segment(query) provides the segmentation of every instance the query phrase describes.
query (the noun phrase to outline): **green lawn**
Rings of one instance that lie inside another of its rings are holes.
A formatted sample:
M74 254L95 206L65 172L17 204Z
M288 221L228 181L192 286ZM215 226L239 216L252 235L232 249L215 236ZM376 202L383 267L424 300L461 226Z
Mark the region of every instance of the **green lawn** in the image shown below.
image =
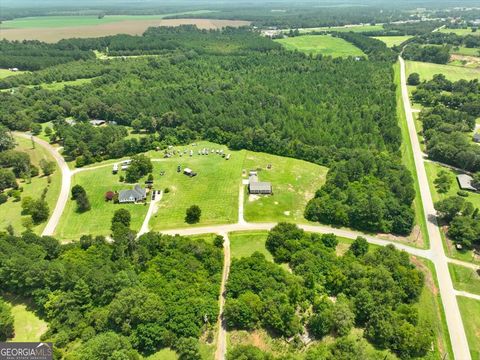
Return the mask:
M375 39L380 40L385 43L388 47L391 47L402 44L405 41L411 38L413 36L377 36L379 37L374 37Z
M263 254L267 260L273 262L273 258L270 252L266 249L265 244L268 233L267 231L246 231L244 232L234 232L229 234L231 253L231 258L238 258L247 257L251 255L255 252L259 252Z
M478 79L480 76L480 69L469 68L465 67L437 64L413 61L406 61L406 68L407 76L414 72L419 73L421 80L428 80L432 79L434 74L443 74L447 78L452 81L456 81L462 79L472 80L473 79Z
M454 33L461 36L472 35L480 36L480 32L478 31L474 32L473 33L471 28L461 29L453 29L443 28L438 31L445 33Z
M148 209L148 205L138 204L115 204L112 202L106 202L103 195L108 191L115 191L132 188L134 184L126 184L119 182L119 174L113 175L111 166L107 166L102 168L78 173L73 176L72 182L72 186L78 184L84 187L91 204L91 210L81 214L76 212L76 202L69 199L66 206L55 233L56 237L62 240L77 240L83 235L89 234L106 236L110 234L111 219L114 213L117 209L124 208L130 211L132 217L131 228L136 231L140 229Z
M410 236L417 239L418 231L420 231L423 239L420 239L418 245L422 245L426 248L429 244L429 240L423 208L423 203L420 195L420 191L414 159L413 152L411 145L403 102L401 90L400 75L400 69L398 61L394 66L396 90L396 96L397 114L399 121L399 126L401 130L402 138L401 152L402 154L402 162L412 174L414 181L415 194L416 194L413 204L415 212L415 219L416 227Z
M57 165L56 170L50 177L51 181L49 185L49 178L42 176L40 169L40 176L32 178L30 183L20 180L18 185L24 190L21 194L22 198L28 196L35 199L40 197L44 188L48 187L46 199L50 209L50 214L52 213L59 195L61 183L61 173ZM17 233L23 232L25 229L22 224L22 219L28 216L21 216L21 202L14 202L11 198L5 203L0 206L0 230L4 229L11 224ZM54 161L49 152L37 144L33 150L31 141L20 137L15 137L17 144L16 150L28 153L30 155L31 161L35 166L39 167L39 163L42 158L50 161ZM45 226L47 222L45 222L33 227L35 233L40 234Z
M25 73L26 72L22 71L13 72L7 69L0 69L0 79L7 78L5 77L13 76Z
M172 350L168 348L159 351L147 357L142 358L148 360L177 360L178 356L175 351Z
M210 12L207 10L197 10L199 11L194 11L170 14L154 15L107 15L100 19L95 15L50 16L30 17L19 18L12 20L5 21L1 24L1 28L6 29L48 28L58 28L67 27L86 26L106 24L129 20L150 20L161 19L167 16L181 14L192 15Z
M480 359L480 301L469 298L458 296L457 298L464 325L472 359Z
M297 50L309 54L317 55L318 54L335 57L364 56L364 53L358 48L343 39L333 37L329 35L303 35L305 36L300 36L280 39L276 40L289 50Z
M320 31L327 31L350 32L360 32L375 31L379 31L383 30L383 26L381 25L361 25L357 26L352 26L344 27L346 26L332 27L325 27L305 28L301 28L298 30L302 33L306 33Z
M48 324L39 318L37 316L34 312L28 309L26 304L15 298L8 297L4 299L11 307L12 315L14 318L14 329L15 333L14 338L8 340L10 341L17 342L32 342L39 341L42 334L46 333Z
M303 213L306 205L309 200L314 197L315 192L324 184L326 175L328 169L324 167L311 163L291 158L281 157L263 153L258 153L248 152L245 158L243 169L249 170L258 169L258 176L261 181L271 181L273 189L274 196L249 196L245 186L244 216L246 221L255 222L274 222L279 221L302 222L308 222L303 218ZM271 169L266 168L270 163Z
M474 48L460 47L457 50L456 48L452 49L452 51L453 54L457 54L469 56L480 56L480 49L478 48Z
M462 266L455 264L450 263L449 268L453 283L455 289L464 291L480 295L480 277L478 273L473 269Z

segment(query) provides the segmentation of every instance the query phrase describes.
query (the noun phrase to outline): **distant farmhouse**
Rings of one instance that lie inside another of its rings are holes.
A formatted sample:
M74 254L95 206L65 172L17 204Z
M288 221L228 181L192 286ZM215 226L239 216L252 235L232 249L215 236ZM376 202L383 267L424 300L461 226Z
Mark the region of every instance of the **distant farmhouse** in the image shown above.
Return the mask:
M119 193L118 199L119 203L134 203L144 201L146 200L146 189L143 189L139 184L135 185L133 189L129 190L121 190Z
M249 176L249 182L248 186L249 194L273 194L271 182L260 182L256 171L250 171Z
M463 190L467 190L474 191L478 190L473 186L473 179L470 175L464 174L459 174L461 175L457 175L457 181L459 185L459 187Z
M480 143L480 133L477 133L473 135L473 141L476 143Z

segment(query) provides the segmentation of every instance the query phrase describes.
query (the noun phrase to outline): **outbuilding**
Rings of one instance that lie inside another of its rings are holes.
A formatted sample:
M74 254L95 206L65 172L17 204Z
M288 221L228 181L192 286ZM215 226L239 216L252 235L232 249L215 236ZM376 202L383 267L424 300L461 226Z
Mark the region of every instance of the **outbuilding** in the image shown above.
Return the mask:
M476 143L480 143L480 133L477 133L473 135L473 141Z
M463 190L467 190L474 191L478 190L473 186L473 179L470 175L466 174L461 174L456 176L459 187Z
M258 177L256 174L252 174L249 178L249 182L248 187L249 194L264 194L268 195L273 194L272 186L270 182L263 182L259 181Z
M186 175L190 177L193 177L197 175L198 174L189 168L185 168L183 172Z

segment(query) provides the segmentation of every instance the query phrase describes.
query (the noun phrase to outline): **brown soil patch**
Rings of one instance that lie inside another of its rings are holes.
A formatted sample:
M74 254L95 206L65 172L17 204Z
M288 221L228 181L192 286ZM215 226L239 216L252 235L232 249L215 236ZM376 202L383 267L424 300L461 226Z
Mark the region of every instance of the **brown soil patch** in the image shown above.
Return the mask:
M480 66L480 57L464 55L456 54L452 54L450 60L453 61L458 61L465 62L465 66L474 65L478 67Z
M438 295L438 289L435 284L432 274L429 268L421 261L416 257L414 256L410 256L410 260L425 276L425 283L426 285L436 297L437 293Z
M407 244L411 246L423 247L425 245L424 242L420 227L417 225L415 225L412 232L408 237L401 236L397 236L390 234L380 233L377 235L381 238L386 240L399 242Z
M166 26L195 25L201 29L217 29L229 26L237 27L249 25L249 21L227 20L203 19L160 19L156 20L127 20L106 24L87 26L82 26L58 28L39 28L17 29L1 29L0 38L10 40L38 40L51 43L68 38L85 38L106 36L120 34L141 35L148 27L157 26Z

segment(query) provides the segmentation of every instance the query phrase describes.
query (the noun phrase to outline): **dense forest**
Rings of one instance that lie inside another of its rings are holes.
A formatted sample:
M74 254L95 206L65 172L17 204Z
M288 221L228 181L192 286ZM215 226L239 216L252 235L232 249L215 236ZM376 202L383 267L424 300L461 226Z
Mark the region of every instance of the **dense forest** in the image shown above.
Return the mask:
M159 57L117 58L106 60L92 60L72 63L71 72L79 78L94 76L89 84L52 91L19 86L14 92L1 92L0 122L14 129L25 130L31 127L30 122L53 122L50 139L63 145L65 156L77 160L77 166L175 144L188 143L200 138L228 145L233 149L247 149L298 158L329 166L339 161L363 162L363 153L355 149L368 150L372 156L354 181L367 182L385 199L394 199L388 210L382 211L377 228L369 227L373 231L401 228L404 234L411 225L411 213L405 210L411 199L402 195L398 189L383 184L383 180L399 174L407 193L411 190L410 174L398 162L401 138L397 123L392 63L396 55L380 41L349 33L341 36L363 48L369 55L369 61L359 61L355 58L335 59L320 56L314 57L286 51L273 42L245 29L227 29L223 31L199 31L191 26L150 29L141 37L121 36L63 42L62 46L79 48L84 51L91 47L121 52L132 52L151 45L150 50L168 43L172 48ZM32 82L36 84L69 78L67 64L0 80L0 88ZM139 139L126 139L127 131L121 127L133 123L148 135ZM105 119L118 125L96 128L87 123L87 119ZM387 156L392 164L380 171L372 169ZM65 118L74 118L76 125L65 122ZM313 219L322 217L312 213L312 207L309 212ZM399 220L402 224L383 226ZM150 43L145 38L160 39ZM371 176L384 178L372 181ZM223 45L228 38L228 46Z
M426 62L441 64L445 64L449 62L450 56L450 46L425 45L421 45L414 43L409 43L404 49L402 55L406 60L410 60Z
M437 74L429 81L419 84L413 95L414 101L430 108L421 112L419 118L422 122L427 152L432 159L445 163L473 172L480 171L480 148L471 142L471 133L475 127L475 119L480 116L480 84L478 79L468 81L463 79L452 83L441 74Z
M335 251L338 242L335 236L330 234L320 235L305 233L294 224L281 223L271 230L266 241L266 247L272 254L276 263L271 263L259 252L249 257L233 260L227 288L227 298L224 315L228 326L232 329L251 329L263 328L273 335L288 338L294 343L301 344L300 335L307 331L313 339L320 340L329 335L333 335L337 345L313 345L307 351L306 359L379 359L378 355L371 354L358 357L362 340L357 339L357 345L351 348L350 356L332 351L338 345L351 341L349 337L354 327L364 328L363 337L380 349L389 349L401 359L409 359L424 356L430 348L432 339L431 324L420 320L417 304L424 282L423 274L410 263L408 255L390 246L369 251L369 246L365 239L357 238L344 255L338 256ZM289 264L292 274L281 267L281 263Z
M49 329L42 339L53 341L55 345L55 359L67 354L76 359L140 359L139 354L148 355L166 347L174 348L178 354L198 354L198 338L204 334L213 341L213 328L218 316L218 297L223 255L221 250L200 240L192 241L184 238L148 233L135 240L135 234L130 231L125 217L116 216L112 225L114 242L110 244L102 237L85 236L77 243L62 245L52 237L39 237L27 231L20 237L4 233L0 234L0 272L2 280L1 291L31 299L39 315L49 322ZM70 345L79 340L83 345L78 351ZM5 312L0 302L0 317Z

